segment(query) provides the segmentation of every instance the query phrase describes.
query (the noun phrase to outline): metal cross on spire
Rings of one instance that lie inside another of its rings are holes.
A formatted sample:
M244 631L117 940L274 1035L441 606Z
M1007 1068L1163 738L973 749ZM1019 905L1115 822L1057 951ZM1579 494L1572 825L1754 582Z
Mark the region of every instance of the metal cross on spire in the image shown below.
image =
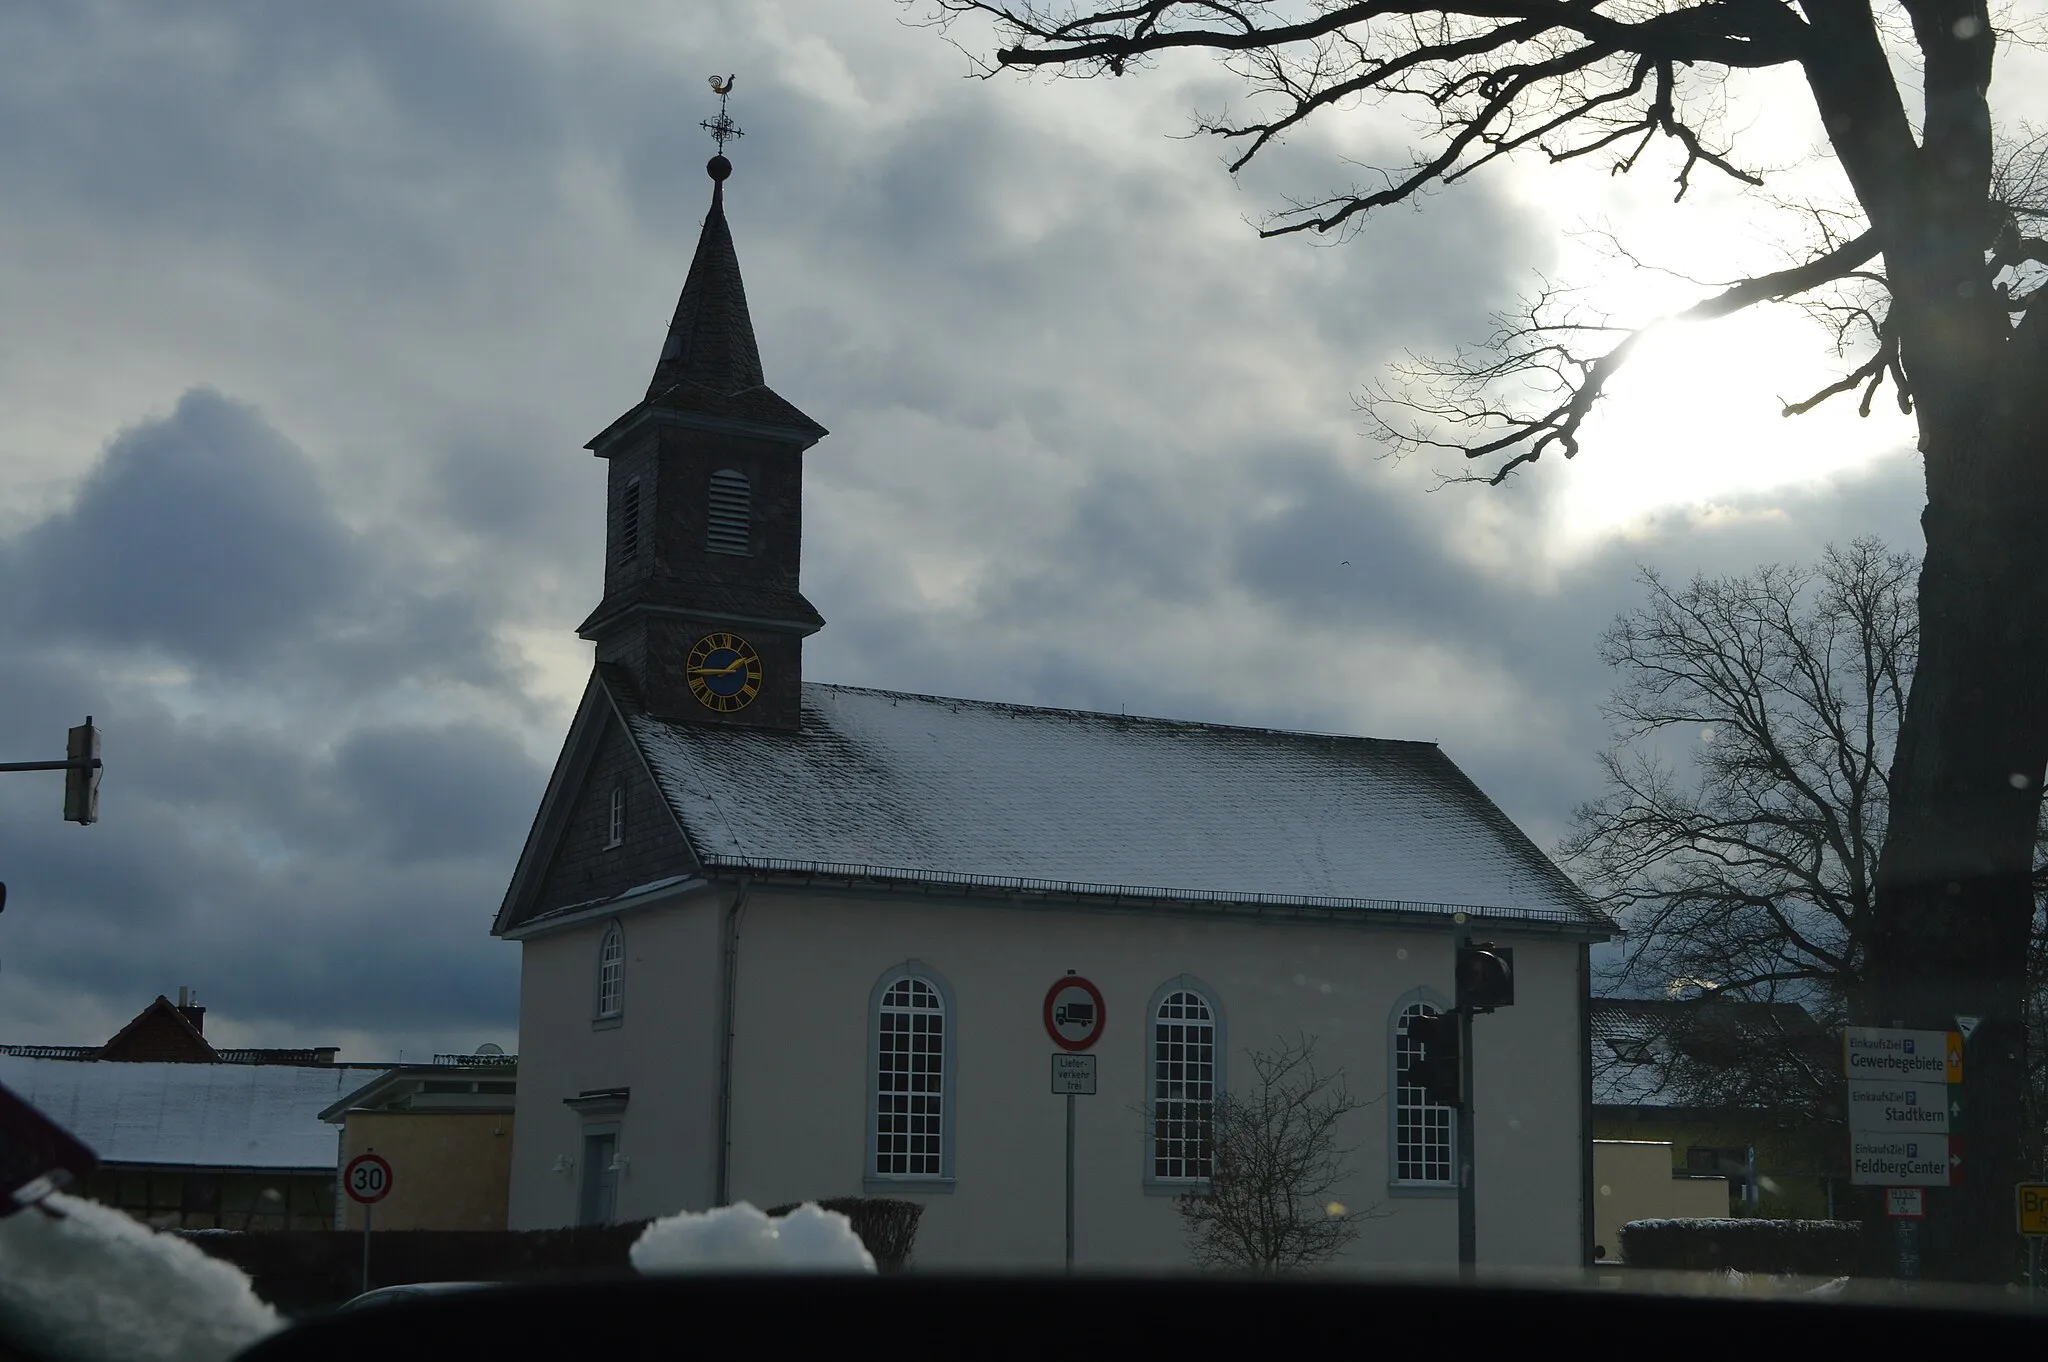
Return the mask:
M732 122L726 111L726 102L733 88L734 76L730 74L722 79L714 75L709 78L710 87L720 98L720 108L716 118L700 121L700 126L709 131L718 147L718 154L722 156L726 142L744 136L743 131Z

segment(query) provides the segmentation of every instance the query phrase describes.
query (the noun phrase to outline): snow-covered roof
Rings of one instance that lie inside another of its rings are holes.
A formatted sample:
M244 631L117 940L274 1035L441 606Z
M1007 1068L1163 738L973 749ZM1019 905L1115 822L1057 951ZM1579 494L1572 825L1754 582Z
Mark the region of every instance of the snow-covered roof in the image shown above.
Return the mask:
M1797 1086L1798 1069L1829 1076L1839 1072L1838 1042L1799 1005L1710 998L1684 1000L1593 998L1589 1015L1593 1101L1596 1106L1637 1107L1679 1107L1722 1104L1750 1106L1767 1099L1773 1087Z
M359 1067L126 1062L52 1059L0 1054L0 1082L76 1136L105 1163L275 1169L332 1169L337 1157L337 1130L318 1119L321 1110L364 1082L368 1071Z
M699 857L708 868L848 874L881 879L1244 903L1320 905L1361 910L1452 911L1601 931L1610 925L1553 863L1432 743L1330 736L953 699L806 683L800 734L668 721L626 708L630 729Z

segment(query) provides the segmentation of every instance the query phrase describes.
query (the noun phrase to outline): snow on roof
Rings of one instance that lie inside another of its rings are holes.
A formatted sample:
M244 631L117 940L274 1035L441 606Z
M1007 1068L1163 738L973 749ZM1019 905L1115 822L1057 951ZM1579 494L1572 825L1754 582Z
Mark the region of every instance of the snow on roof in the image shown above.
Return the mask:
M337 1159L337 1132L318 1118L321 1110L364 1080L362 1070L348 1067L85 1061L0 1055L0 1082L76 1136L105 1163L287 1169L332 1169Z
M1434 744L1264 730L806 684L801 734L674 722L627 710L632 732L700 857L712 868L870 873L882 878L1158 895L1169 898L1417 909L1479 908L1484 914L1605 930L1609 924L1566 877Z
M1684 999L1594 998L1589 1015L1593 1102L1596 1106L1681 1107L1698 1103L1714 1092L1733 1098L1742 1090L1740 1069L1763 1070L1773 1049L1805 1058L1826 1073L1838 1058L1837 1043L1800 1005L1716 998Z

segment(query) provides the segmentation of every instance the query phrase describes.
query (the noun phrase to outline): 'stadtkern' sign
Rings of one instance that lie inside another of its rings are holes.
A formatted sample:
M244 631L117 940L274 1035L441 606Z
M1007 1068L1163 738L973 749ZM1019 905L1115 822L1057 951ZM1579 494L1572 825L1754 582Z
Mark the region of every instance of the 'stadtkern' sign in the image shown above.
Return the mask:
M1847 1085L1848 1126L1852 1131L1894 1135L1948 1134L1960 1129L1960 1090L1942 1083L1850 1080Z

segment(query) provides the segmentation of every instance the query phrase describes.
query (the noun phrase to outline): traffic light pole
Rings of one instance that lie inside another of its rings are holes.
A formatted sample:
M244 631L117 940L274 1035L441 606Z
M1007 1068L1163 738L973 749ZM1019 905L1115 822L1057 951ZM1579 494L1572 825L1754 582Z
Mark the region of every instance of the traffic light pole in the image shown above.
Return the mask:
M1473 1036L1473 1009L1459 1006L1456 1011L1459 1040L1459 1101L1456 1126L1456 1147L1458 1166L1458 1221L1460 1275L1469 1276L1476 1265L1476 1226L1475 1139L1473 1111L1474 1089Z

